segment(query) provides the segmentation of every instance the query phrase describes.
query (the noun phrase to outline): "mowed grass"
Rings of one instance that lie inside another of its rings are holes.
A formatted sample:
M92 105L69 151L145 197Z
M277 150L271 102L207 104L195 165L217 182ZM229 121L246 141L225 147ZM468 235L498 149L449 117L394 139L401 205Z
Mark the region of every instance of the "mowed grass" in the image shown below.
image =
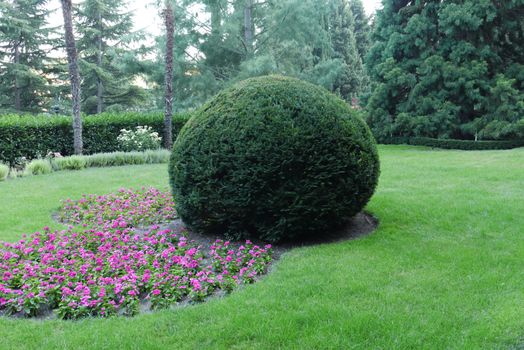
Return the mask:
M524 150L474 152L444 151L398 146L381 147L382 174L378 191L367 208L381 220L380 228L371 235L353 241L296 249L285 254L267 277L226 297L203 304L129 318L89 319L76 322L0 319L0 349L279 349L520 349L524 344ZM57 226L49 217L63 198L77 198L83 193L106 193L122 187L154 186L167 189L166 165L154 165L66 172L0 183L0 240L16 240L25 232L32 232L46 225Z

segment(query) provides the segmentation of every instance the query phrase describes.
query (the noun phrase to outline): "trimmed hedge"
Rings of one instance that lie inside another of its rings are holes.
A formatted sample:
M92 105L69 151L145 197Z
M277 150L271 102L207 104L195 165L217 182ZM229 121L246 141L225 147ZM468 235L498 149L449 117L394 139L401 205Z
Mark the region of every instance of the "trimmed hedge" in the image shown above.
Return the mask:
M65 156L73 154L73 140L72 119L66 116L24 115L2 115L0 119L0 160L13 164L17 158L24 157L31 159L43 157L50 151L59 152ZM159 113L104 113L97 115L83 117L83 131L84 153L89 154L119 151L117 139L121 129L131 129L141 125L146 125L150 126L161 135L163 135L163 115ZM173 115L173 132L174 138L190 117L189 113Z
M269 76L246 80L220 93L194 115L182 130L174 145L169 171L177 212L186 224L193 229L207 234L225 234L232 238L251 237L273 242L330 234L332 230L346 222L348 218L360 212L374 193L379 177L379 161L374 139L367 125L344 101L320 87L292 78Z
M500 150L511 149L520 147L524 147L524 140L493 141L456 140L452 139L439 139L420 137L396 137L382 140L382 143L389 144L404 144L420 146L425 146L435 148L466 150Z

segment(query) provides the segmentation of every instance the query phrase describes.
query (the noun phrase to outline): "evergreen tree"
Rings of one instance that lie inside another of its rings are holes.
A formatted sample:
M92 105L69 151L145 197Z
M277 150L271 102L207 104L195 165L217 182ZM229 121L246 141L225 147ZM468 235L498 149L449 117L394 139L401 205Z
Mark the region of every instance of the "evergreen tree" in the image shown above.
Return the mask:
M344 69L335 83L334 88L346 101L350 102L361 94L367 82L366 75L364 71L361 58L357 49L357 45L355 37L355 19L351 10L350 3L346 0L334 0L334 8L330 17L330 27L329 27L332 45L334 52L333 57L341 59L344 63Z
M266 74L279 74L298 77L339 92L349 101L353 96L357 96L366 85L366 77L357 49L353 29L354 20L347 0L314 0L234 0L175 0L175 11L177 15L175 35L175 48L174 91L177 109L198 106L221 89L238 80ZM158 63L162 63L165 56L165 36L158 40ZM163 85L161 73L157 70L151 70L150 80ZM204 14L197 16L189 10L195 8Z
M55 28L50 28L47 19L50 11L46 9L47 0L5 0L0 3L0 109L21 112L39 112L43 109L48 107L51 95L49 84L50 83L49 66L52 60L48 58L48 52L57 45Z
M86 113L100 113L104 110L109 109L117 110L130 108L142 102L146 98L143 90L133 84L135 76L124 69L125 59L131 55L135 56L139 53L131 49L130 45L140 38L140 33L132 33L133 21L131 13L125 11L127 4L125 0L84 0L77 12L77 20L76 24L79 34L78 46L81 68L84 79L82 88L83 96L83 108Z
M524 92L522 69L524 53L520 48L524 46L524 28L522 20L524 13L524 4L518 1L493 2L486 0L443 1L435 0L416 1L400 0L385 0L383 10L378 12L376 26L373 36L375 43L368 57L368 66L376 85L368 103L369 121L374 132L380 138L395 136L419 136L465 138L496 138L517 137L518 124L522 117L522 106L516 102L523 100Z
M370 20L368 16L366 15L364 7L361 0L349 0L349 4L350 8L354 21L354 35L356 42L357 49L361 59L364 61L367 54L371 45L371 31Z

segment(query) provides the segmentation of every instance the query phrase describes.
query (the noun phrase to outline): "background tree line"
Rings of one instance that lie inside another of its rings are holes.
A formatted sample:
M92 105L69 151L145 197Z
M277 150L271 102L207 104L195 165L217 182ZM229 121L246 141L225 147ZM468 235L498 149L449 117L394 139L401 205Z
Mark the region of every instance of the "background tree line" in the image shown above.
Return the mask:
M383 7L373 20L366 16L361 0L166 0L153 2L164 25L163 34L153 38L133 30L133 18L124 0L86 0L71 8L81 81L81 109L83 113L92 114L108 111L140 111L165 110L166 118L174 111L191 110L228 85L245 78L268 74L280 74L298 77L322 86L338 94L349 103L362 107L376 136L382 140L400 136L421 136L476 139L508 139L524 137L524 4L519 0L496 1L383 0ZM49 25L49 8L47 0L5 0L0 3L0 112L70 114L71 93L63 30Z

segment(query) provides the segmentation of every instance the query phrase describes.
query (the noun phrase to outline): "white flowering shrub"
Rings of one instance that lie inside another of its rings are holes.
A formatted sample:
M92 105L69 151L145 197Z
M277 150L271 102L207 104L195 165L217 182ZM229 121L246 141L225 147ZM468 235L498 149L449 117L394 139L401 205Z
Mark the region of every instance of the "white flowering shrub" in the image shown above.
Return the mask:
M141 151L158 149L160 148L162 139L157 132L153 131L152 127L148 126L137 126L135 130L122 129L120 134L117 138L120 147L122 151L130 152L131 151Z

